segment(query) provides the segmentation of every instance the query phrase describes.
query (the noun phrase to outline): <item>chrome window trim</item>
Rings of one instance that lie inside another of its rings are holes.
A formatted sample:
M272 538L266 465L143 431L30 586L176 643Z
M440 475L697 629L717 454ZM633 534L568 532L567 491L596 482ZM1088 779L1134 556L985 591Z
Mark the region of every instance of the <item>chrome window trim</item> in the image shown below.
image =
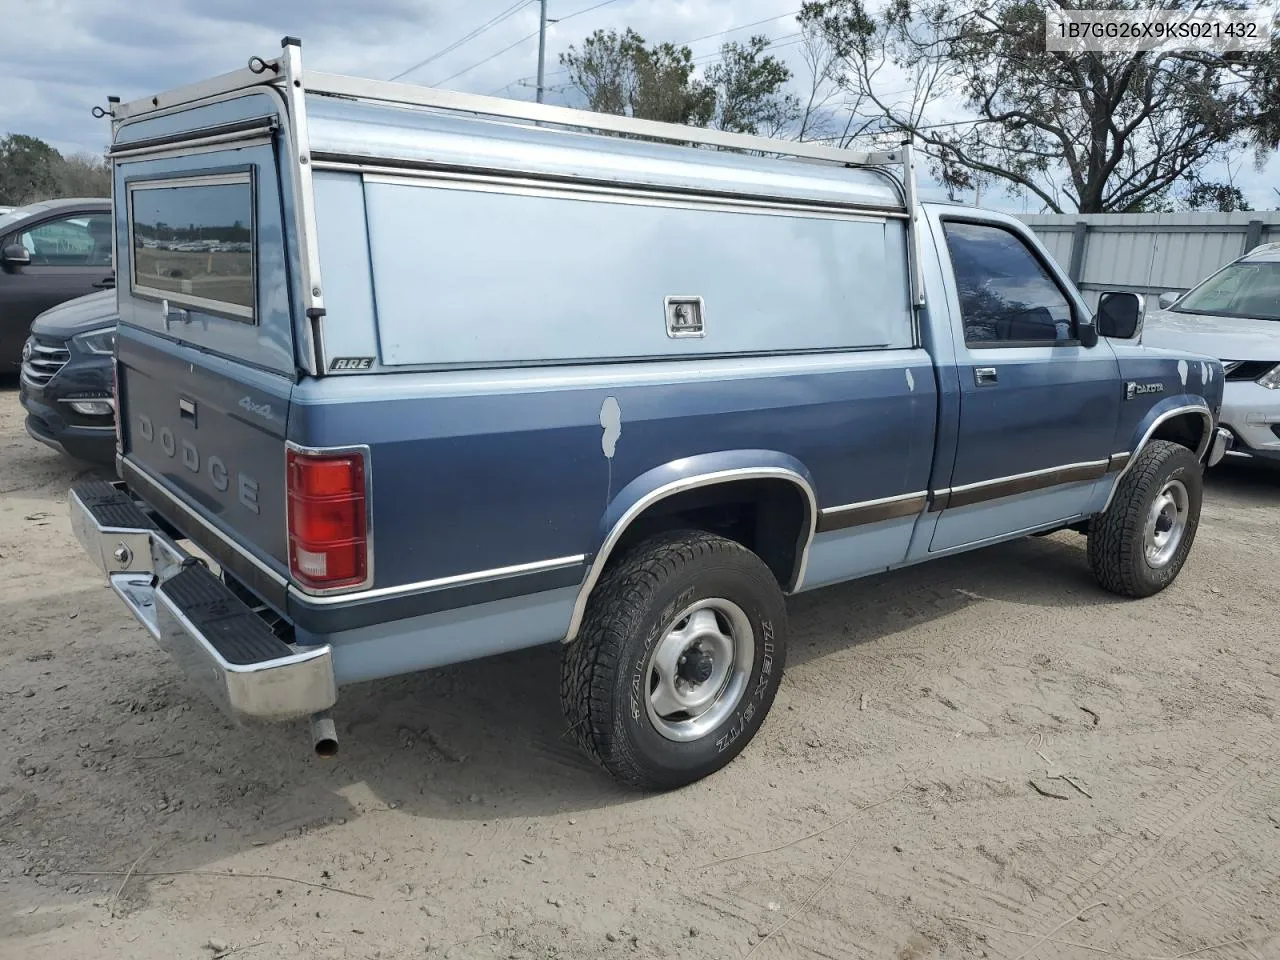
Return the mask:
M912 493L824 508L820 511L816 532L820 533L840 530L854 526L911 516L924 512L930 498L927 490Z
M962 507L1069 483L1099 479L1107 473L1111 462L1110 458L1101 460L1072 463L932 491L930 508L933 512Z
M325 171L359 173L366 184L425 184L435 188L563 199L602 200L626 204L760 214L873 223L895 220L906 221L908 216L899 211L815 200L811 203L763 196L714 194L707 192L686 192L632 185L538 177L512 172L477 170L473 172L429 168L413 170L360 162L323 161L314 162L314 168Z
M306 592L298 585L291 585L290 591L301 601L311 605L327 605L366 600L393 598L447 588L466 586L500 580L520 575L553 571L581 565L587 559L584 554L575 555L477 571L352 593L324 595Z
M1206 404L1186 404L1164 412L1151 423L1118 474L1098 515L1104 514L1110 506L1123 478L1136 461L1139 454L1151 438L1156 429L1165 422L1175 417L1193 413L1201 415L1205 422L1205 428L1196 452L1197 460L1203 460L1213 440L1214 434L1213 415Z
M800 489L808 500L807 535L800 554L794 581L784 592L793 593L801 589L806 571L810 548L814 537L819 512L814 491L806 479L795 471L782 467L756 467L752 468L736 468L687 477L661 485L637 500L620 516L606 536L594 558L576 598L570 623L562 642L569 643L576 638L585 614L586 604L613 550L630 524L652 505L672 495L706 486L752 479L782 479L792 483Z
M257 206L258 197L255 179L251 171L218 173L184 177L127 180L125 185L129 252L130 258L128 278L129 290L135 296L156 301L166 301L216 315L227 316L257 326L258 279L257 262L258 239ZM140 191L212 186L242 186L249 187L252 221L250 227L251 307L147 286L138 282L135 234L134 195Z
M285 440L285 470L284 475L285 493L284 527L286 555L284 559L286 567L290 572L289 589L303 596L317 598L332 597L343 600L350 600L353 594L378 592L368 590L375 578L375 563L372 484L373 469L370 445L360 444L326 447L310 447ZM288 454L290 450L301 455L324 457L355 453L362 455L365 493L366 553L366 577L359 583L339 587L319 588L309 588L294 582L289 543L289 524L290 508L289 501Z

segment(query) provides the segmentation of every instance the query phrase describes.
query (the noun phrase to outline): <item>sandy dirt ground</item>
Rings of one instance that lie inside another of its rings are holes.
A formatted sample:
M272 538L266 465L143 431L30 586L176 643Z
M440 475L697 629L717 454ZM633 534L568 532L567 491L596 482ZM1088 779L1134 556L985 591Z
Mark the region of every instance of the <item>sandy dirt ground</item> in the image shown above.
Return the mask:
M14 383L0 385L0 957L162 960L457 957L504 958L1074 958L1280 958L1280 797L1277 630L1280 619L1280 476L1235 467L1212 474L1198 541L1178 584L1146 602L1119 601L1093 585L1080 537L1067 532L806 595L791 602L792 650L778 701L756 742L722 774L670 795L637 795L611 785L567 740L556 697L557 650L544 649L346 690L336 711L343 753L333 762L313 758L304 726L237 730L193 690L108 591L72 539L64 498L70 481L91 474L24 436Z

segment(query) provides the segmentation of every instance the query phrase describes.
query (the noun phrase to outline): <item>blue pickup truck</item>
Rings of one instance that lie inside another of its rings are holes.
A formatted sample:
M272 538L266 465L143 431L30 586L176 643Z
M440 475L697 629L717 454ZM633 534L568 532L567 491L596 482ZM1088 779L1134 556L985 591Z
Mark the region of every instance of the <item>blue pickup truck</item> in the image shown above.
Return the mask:
M75 533L131 612L214 700L240 720L310 719L318 753L338 749L332 710L342 686L542 644L562 644L561 694L569 730L619 780L648 789L681 786L725 766L759 730L780 683L788 642L785 596L1030 534L1070 528L1088 536L1088 561L1103 588L1133 598L1158 593L1179 574L1198 528L1204 464L1222 456L1228 435L1216 424L1224 381L1218 361L1139 345L1141 301L1127 293L1105 297L1096 317L1025 226L999 213L917 201L912 146L862 153L301 70L301 44L287 37L280 56L180 90L112 107L115 232L119 317L116 371L119 481L77 484L69 499Z

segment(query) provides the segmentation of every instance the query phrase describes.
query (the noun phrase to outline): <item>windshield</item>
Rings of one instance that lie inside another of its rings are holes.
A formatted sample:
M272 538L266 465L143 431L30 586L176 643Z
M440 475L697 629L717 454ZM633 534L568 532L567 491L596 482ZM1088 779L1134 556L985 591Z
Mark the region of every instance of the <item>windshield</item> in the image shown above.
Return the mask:
M1172 308L1175 312L1270 320L1280 320L1280 261L1265 262L1238 262L1227 267L1187 294Z
M29 206L20 207L13 209L7 213L0 215L0 234L6 233L9 227L26 218L44 208L39 205L27 205Z

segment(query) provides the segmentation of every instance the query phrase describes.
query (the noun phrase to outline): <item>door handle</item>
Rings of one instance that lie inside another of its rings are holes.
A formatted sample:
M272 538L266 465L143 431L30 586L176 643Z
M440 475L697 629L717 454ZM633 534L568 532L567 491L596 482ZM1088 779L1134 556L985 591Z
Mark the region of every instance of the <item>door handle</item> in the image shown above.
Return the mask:
M998 372L996 368L992 367L974 367L974 377L975 385L980 386L993 385L998 383Z
M113 277L107 277L90 285L95 289L114 289L116 285L115 278Z

